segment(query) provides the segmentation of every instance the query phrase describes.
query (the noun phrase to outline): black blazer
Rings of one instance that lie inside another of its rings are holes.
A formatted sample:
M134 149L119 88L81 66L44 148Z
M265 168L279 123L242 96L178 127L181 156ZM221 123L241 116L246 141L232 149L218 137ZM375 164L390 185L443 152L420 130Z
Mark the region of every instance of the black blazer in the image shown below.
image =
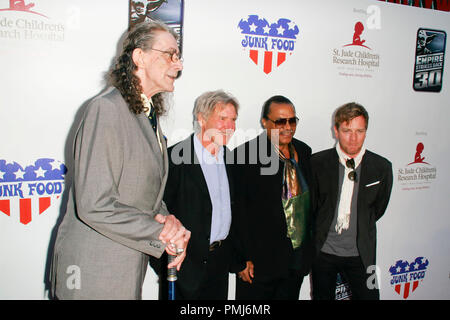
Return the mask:
M203 274L206 270L209 251L212 213L212 205L205 178L195 152L193 138L194 134L168 149L169 157L169 173L165 191L164 198L169 213L175 215L187 229L191 231L191 237L187 249L187 255L178 274L177 287L182 289L188 298L195 299L190 293L196 292ZM230 230L226 243L229 259L225 259L221 269L216 271L228 274L231 261L231 245L232 231ZM232 217L232 225L234 219L233 215L234 209L234 183L230 165L226 165L230 194ZM230 157L230 151L224 146L224 154L225 160Z
M278 155L267 137L266 131L254 139L238 147L234 151L237 167L238 179L236 184L238 213L235 219L239 221L236 227L238 234L237 241L241 260L251 260L254 264L255 278L268 280L287 276L289 268L297 269L304 275L308 274L310 269L313 251L311 245L312 241L306 242L294 251L290 240L287 236L286 220L282 203L282 186L284 162L280 161ZM301 141L293 139L292 143L299 157L299 167L309 185L311 181L310 160L311 148ZM266 170L269 174L262 173L261 169ZM275 162L278 168L271 167ZM268 161L272 156L273 164Z
M366 150L362 160L357 203L357 247L361 258L365 268L371 265L375 265L376 259L376 222L384 213L387 207L389 200L393 183L392 164L386 159L370 151ZM319 253L327 237L335 212L338 200L337 197L339 185L339 157L334 147L314 154L311 159L313 174L312 205L315 218L315 241L316 253Z

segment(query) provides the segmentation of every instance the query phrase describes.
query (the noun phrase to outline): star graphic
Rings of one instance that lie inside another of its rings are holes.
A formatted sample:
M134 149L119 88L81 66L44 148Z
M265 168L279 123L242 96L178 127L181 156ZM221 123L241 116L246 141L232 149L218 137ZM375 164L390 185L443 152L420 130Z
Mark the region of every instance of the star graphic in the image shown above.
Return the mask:
M37 170L34 170L36 174L36 178L41 177L45 177L45 172L47 171L43 170L40 166Z
M270 27L267 25L264 27L263 28L265 34L269 34L270 30Z
M253 23L248 27L250 27L250 31L252 32L256 32L256 30L257 26Z
M295 27L296 26L294 22L292 22L292 21L288 23L289 29L289 30L293 30Z
M61 165L62 164L58 161L55 160L50 163L50 164L52 168L51 170L60 170Z
M22 171L20 168L15 172L14 173L16 177L16 179L24 179L24 177L25 171Z
M277 28L278 35L283 35L283 34L285 30L282 26L281 26Z
M3 179L5 172L1 172L0 170L0 179Z

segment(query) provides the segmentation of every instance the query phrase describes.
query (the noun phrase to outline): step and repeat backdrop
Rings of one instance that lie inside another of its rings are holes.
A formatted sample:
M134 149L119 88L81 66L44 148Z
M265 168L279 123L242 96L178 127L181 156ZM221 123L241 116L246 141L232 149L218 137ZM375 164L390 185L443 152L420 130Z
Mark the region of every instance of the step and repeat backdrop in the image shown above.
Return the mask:
M450 24L448 12L371 0L315 1L280 0L276 1L240 0L92 1L58 0L0 1L0 299L48 299L48 269L57 225L65 211L66 187L70 182L71 145L76 125L87 102L106 86L105 77L120 47L123 35L130 24L156 16L172 25L181 34L180 44L185 62L182 75L176 82L169 113L161 121L170 146L192 133L192 110L195 98L205 91L223 89L235 95L241 104L236 132L230 144L232 148L256 136L261 130L259 118L263 102L272 95L281 94L293 100L300 120L295 137L310 145L315 152L334 146L336 142L332 132L332 114L337 107L348 102L355 101L365 106L371 115L365 147L390 159L393 165L394 185L388 210L378 223L377 265L371 271L381 291L381 299L450 299L450 199L448 190L450 149L448 123L450 117L449 64L447 40ZM143 299L158 299L157 277L149 267L144 287ZM352 297L344 278L339 277L336 292L338 300ZM299 298L310 299L310 282L305 279ZM234 275L230 275L229 299L234 299Z

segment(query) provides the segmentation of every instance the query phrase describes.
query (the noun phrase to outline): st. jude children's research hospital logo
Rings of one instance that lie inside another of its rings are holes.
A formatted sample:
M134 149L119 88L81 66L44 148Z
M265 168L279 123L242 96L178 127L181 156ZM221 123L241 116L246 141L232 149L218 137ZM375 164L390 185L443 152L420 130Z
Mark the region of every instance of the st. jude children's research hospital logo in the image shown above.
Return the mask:
M62 194L64 187L64 177L67 171L66 166L59 161L46 158L42 158L35 161L34 165L30 165L24 168L16 162L10 163L0 159L0 211L13 218L18 211L18 221L23 224L26 225L32 221L32 217L43 214Z
M27 12L45 17L47 18L48 17L39 12L32 10L35 5L36 4L32 2L28 3L25 3L25 0L9 0L9 7L7 8L0 9L0 11L18 11Z
M281 18L275 23L270 23L264 18L260 19L258 15L251 15L240 20L238 26L243 36L241 44L244 49L248 49L250 59L257 65L262 67L264 73L268 74L285 62L288 55L292 54L295 48L295 42L296 38L299 33L299 29L297 25L289 19Z
M425 278L426 273L429 263L428 259L422 257L418 257L412 262L399 260L393 265L388 269L391 275L391 279L390 283L394 288L395 292L402 296L405 299L407 299L411 293L415 291L419 285Z
M33 2L22 0L9 0L9 7L0 6L0 39L7 39L19 41L39 41L60 42L64 42L65 36L65 24L59 21L60 19L56 18L56 20L50 18L47 14L42 12L40 4L37 0Z
M425 147L424 143L420 142L416 145L414 153L413 161L409 163L405 166L397 169L397 179L400 184L399 184L402 188L402 190L412 190L429 189L433 181L435 181L437 177L437 170L436 166L432 166L428 161L430 161L423 155Z
M360 20L353 24L353 33L349 32L348 35L349 41L342 45L341 48L334 48L332 51L332 63L337 66L339 76L366 78L372 78L375 71L380 67L380 55L373 51L372 44L365 39L366 35L364 33L366 28Z

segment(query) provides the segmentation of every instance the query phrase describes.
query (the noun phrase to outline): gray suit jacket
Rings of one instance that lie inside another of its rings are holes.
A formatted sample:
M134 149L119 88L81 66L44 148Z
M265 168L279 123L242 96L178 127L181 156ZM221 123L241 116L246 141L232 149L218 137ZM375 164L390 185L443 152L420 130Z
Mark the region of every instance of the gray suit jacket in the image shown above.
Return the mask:
M159 258L166 247L157 239L163 226L155 221L154 216L158 213L168 215L166 207L162 199L167 178L168 166L166 143L162 138L162 150L145 114L133 115L117 89L110 88L90 101L78 129L74 143L74 182L70 191L66 213L57 234L51 270L51 278L53 293L58 299L140 299L141 289L148 263L148 254ZM158 126L160 137L163 136Z

